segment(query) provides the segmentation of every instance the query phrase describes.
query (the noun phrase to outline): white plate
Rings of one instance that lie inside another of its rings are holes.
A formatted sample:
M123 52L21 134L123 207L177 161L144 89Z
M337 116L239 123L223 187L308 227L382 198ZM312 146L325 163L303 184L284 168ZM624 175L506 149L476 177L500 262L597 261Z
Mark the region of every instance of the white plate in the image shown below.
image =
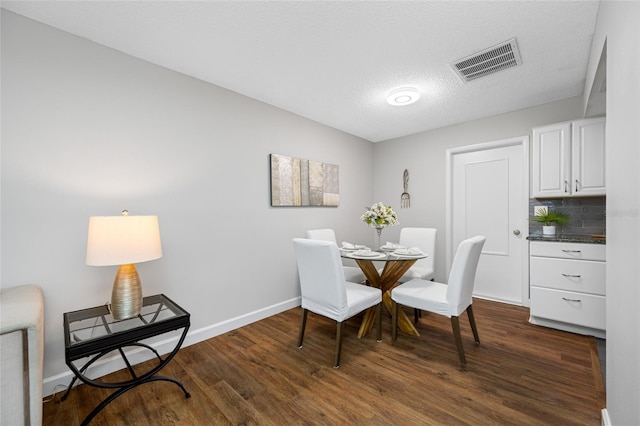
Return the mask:
M406 248L404 247L387 247L383 246L379 248L381 249L379 250L386 251L394 251L396 250Z
M398 250L397 250L393 252L393 255L405 257L418 257L425 256L425 254L423 253L416 253L398 252Z
M426 257L426 255L424 254L403 254L391 253L391 255L399 257L411 258L416 257Z
M359 245L355 248L350 248L340 247L340 250L348 252L351 252L363 249L369 249L369 247Z
M368 255L358 254L351 252L353 253L347 253L348 258L349 257L356 258L362 258L371 259L382 258L386 257L386 254L382 253L376 253L374 252Z

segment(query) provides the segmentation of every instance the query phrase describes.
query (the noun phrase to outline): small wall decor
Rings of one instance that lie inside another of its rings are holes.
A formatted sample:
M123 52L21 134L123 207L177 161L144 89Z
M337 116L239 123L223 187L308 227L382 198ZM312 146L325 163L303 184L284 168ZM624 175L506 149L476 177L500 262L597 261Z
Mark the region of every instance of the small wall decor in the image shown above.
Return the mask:
M337 207L339 203L339 169L337 165L302 159L276 154L270 154L271 172L271 206L277 207L286 206L320 206Z
M404 191L401 195L401 208L410 208L410 195L408 192L409 173L407 169L405 169L403 173L403 185Z

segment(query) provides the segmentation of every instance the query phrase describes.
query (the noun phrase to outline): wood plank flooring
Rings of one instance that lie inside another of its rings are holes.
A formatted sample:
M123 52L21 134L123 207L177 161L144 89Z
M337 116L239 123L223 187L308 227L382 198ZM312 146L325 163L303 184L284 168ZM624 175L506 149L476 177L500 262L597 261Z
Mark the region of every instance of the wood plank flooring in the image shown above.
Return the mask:
M460 320L468 365L460 367L449 319L424 312L417 329L422 336L414 337L399 333L397 345L391 345L389 316L383 318L383 343L376 343L373 332L359 340L356 336L360 320L357 316L346 323L340 369L333 369L335 323L310 312L303 349L296 348L300 309L296 308L203 342L182 349L161 374L174 377L181 381L193 397L188 400L176 385L166 382L153 382L135 388L114 401L92 421L91 425L477 425L507 424L522 425L601 425L600 411L605 405L604 385L594 338L559 331L528 324L528 308L476 299L473 306L482 344L475 346L466 314ZM62 391L44 405L43 425L76 425L111 392L81 385L72 390L66 401L60 401ZM120 380L127 376L126 370L111 374L108 380Z

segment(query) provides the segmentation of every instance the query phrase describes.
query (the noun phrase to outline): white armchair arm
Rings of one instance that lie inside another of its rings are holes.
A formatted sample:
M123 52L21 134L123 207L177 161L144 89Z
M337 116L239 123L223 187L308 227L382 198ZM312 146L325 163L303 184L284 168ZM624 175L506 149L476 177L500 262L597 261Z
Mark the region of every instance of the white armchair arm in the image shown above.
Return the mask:
M0 413L0 425L42 425L42 395L44 335L43 322L44 306L42 289L36 285L23 285L0 289L0 362L1 366Z

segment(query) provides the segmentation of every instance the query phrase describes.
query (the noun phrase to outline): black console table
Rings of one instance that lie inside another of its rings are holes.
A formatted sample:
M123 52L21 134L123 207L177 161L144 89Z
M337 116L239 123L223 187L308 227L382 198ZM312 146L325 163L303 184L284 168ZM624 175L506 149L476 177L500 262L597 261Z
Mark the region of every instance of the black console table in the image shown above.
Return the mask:
M127 391L144 383L155 381L167 381L177 384L188 399L190 395L179 380L169 377L156 375L178 352L187 334L190 324L190 314L163 294L143 297L141 313L136 317L118 321L111 316L108 306L104 305L72 312L64 313L65 357L66 363L75 375L62 399L66 399L74 383L78 379L87 384L103 388L117 389L99 404L83 421L81 425L86 425L108 404ZM86 377L86 370L95 362L112 351L118 351L129 371L131 379L123 382L104 382ZM136 374L122 348L133 346L144 348L153 352L159 363L142 374ZM163 358L154 348L140 341L175 330L183 331L174 349Z

